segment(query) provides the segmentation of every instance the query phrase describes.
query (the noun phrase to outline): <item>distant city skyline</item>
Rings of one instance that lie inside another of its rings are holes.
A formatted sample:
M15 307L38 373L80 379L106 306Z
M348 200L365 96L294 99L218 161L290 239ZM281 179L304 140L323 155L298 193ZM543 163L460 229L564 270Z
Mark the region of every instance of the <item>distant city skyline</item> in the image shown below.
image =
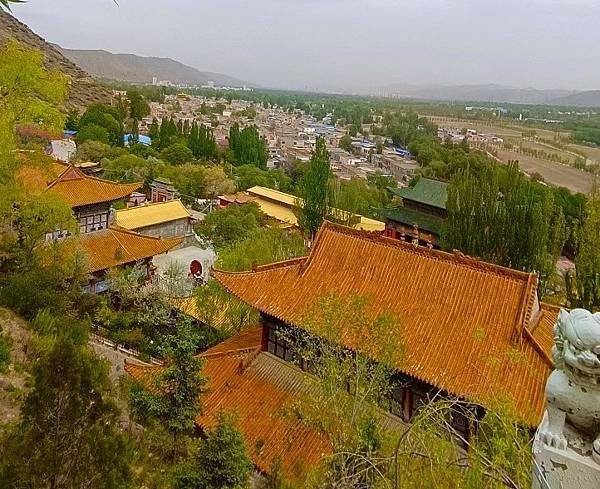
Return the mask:
M217 3L198 0L120 0L118 6L111 0L53 0L51 6L39 0L13 6L15 16L50 42L73 49L102 49L112 52L172 58L203 71L219 72L265 86L290 89L335 90L374 92L392 84L421 85L460 85L495 84L519 88L591 90L600 88L600 65L596 50L600 42L597 20L600 16L600 3L589 0L505 0L501 2L467 0L406 2L399 0L253 0L223 0Z

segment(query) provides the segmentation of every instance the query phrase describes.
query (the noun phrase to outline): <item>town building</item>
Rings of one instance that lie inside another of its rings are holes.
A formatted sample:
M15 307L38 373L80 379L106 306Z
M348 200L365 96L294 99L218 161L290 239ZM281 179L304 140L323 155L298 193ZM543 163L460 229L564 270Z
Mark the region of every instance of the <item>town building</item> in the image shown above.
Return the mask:
M422 177L417 182L413 187L405 188L393 188L387 189L402 200L402 205L397 207L377 210L377 214L386 221L385 232L388 237L417 244L439 248L442 223L447 216L446 206L447 196L447 183Z
M68 138L58 139L50 141L48 152L53 158L57 160L65 163L69 163L77 151L77 147L75 143L72 139Z

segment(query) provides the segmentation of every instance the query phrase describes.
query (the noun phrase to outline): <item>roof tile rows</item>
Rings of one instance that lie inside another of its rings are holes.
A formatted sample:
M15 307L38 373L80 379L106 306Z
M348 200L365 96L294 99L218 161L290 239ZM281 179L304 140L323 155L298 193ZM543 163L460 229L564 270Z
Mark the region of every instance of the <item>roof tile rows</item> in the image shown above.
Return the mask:
M80 246L87 256L89 261L87 270L91 273L134 262L166 252L183 242L181 238L169 239L162 239L138 234L122 229L112 227L105 230L80 235Z
M422 177L417 182L413 187L407 188L390 189L394 194L403 198L442 209L446 209L447 195L447 183Z
M125 197L142 187L142 183L123 184L86 175L80 170L73 166L69 166L53 181L48 186L48 190L57 194L69 205L73 208L97 203L114 201Z
M153 203L115 211L115 224L126 229L133 230L177 220L190 218L191 214L185 207L180 200L173 200L163 202Z
M406 207L395 207L397 208L381 209L376 210L380 216L385 219L404 224L410 227L417 225L420 230L431 232L439 236L441 233L442 224L443 220L438 217L420 212L414 210Z
M537 300L535 275L496 266L465 257L424 248L325 222L308 258L259 267L255 271L238 273L213 271L214 277L237 297L264 313L301 327L305 313L324 294L335 293L343 297L352 294L367 295L371 300L370 306L373 314L392 313L399 319L406 353L398 369L445 391L484 405L490 405L499 395L510 398L524 421L535 427L541 419L545 402L544 385L551 368L548 358L523 330L535 321ZM537 335L545 338L556 317L556 311L547 310L544 321L537 321ZM548 348L547 341L540 346Z
M290 478L299 479L306 475L307 469L315 465L331 452L330 445L325 438L298 421L285 416L281 410L294 401L295 397L303 388L303 373L267 353L259 353L261 341L261 327L254 327L210 349L200 356L207 359L203 371L208 380L207 392L202 397L202 413L197 419L197 424L205 429L214 429L220 412L232 412L237 414L239 427L244 436L248 453L257 469L269 474L276 463L280 463L283 473ZM126 362L125 369L135 379L147 385L153 385L152 380L160 371L160 367L144 366Z

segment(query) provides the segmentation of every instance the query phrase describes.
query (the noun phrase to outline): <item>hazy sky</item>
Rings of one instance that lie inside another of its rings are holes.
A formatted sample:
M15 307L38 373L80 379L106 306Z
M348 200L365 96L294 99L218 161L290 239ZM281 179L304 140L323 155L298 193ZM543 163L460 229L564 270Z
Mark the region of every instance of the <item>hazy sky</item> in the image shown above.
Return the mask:
M340 88L373 88L392 83L421 84L466 84L495 83L519 87L600 89L600 0L212 0L119 0L119 7L109 0L30 0L27 4L13 6L16 16L48 40L69 48L95 49L174 58L201 70L221 72L266 86L307 89Z

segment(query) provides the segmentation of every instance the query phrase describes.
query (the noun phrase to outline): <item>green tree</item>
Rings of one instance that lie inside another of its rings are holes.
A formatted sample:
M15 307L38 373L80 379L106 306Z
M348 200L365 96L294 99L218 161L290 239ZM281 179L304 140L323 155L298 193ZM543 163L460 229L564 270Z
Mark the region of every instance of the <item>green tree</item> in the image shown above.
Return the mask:
M595 185L586 202L584 219L579 236L579 252L575 260L576 268L576 275L577 295L574 301L574 305L585 308L592 311L600 311L600 248L599 244L600 236L600 189Z
M189 162L193 160L193 153L184 143L178 142L168 147L161 151L161 158L170 163L174 165L181 165L185 163Z
M349 180L330 180L330 196L329 194L330 209L329 216L334 220L338 220L347 225L352 225L358 223L356 215L361 215L369 217L374 217L374 209L383 208L388 207L391 203L391 199L389 194L386 190L370 184L363 179L357 178L353 178ZM348 211L345 213L334 213L333 208ZM378 180L377 183L384 183Z
M10 364L11 360L11 353L12 341L11 337L0 332L0 373L6 372L7 368Z
M259 134L256 126L249 126L241 130L236 122L230 129L229 142L229 147L233 153L234 159L237 165L243 165L250 164L258 167L262 169L266 169L268 157L268 152L266 142Z
M136 90L127 90L127 96L129 103L129 116L133 119L140 120L147 116L150 112L150 108L147 102L141 93Z
M152 140L152 144L154 144L158 141L159 137L159 133L160 127L158 122L156 118L153 118L152 122L149 128L148 135L151 139Z
M376 482L381 482L381 469L377 466L385 455L384 448L385 431L376 406L384 403L392 388L393 367L400 364L404 354L401 326L397 318L388 314L374 315L369 310L369 298L357 295L342 297L333 294L320 297L307 311L301 321L301 328L282 329L278 334L291 345L296 361L308 365L314 376L310 381L309 395L301 397L290 413L325 435L331 442L333 453L327 460L321 487L378 487ZM346 348L347 344L353 344L353 352ZM340 344L340 338L345 338L345 344Z
M130 478L129 464L132 458L132 452L124 436L117 429L118 410L108 395L109 385L107 365L96 358L87 348L85 339L74 340L79 335L74 332L81 326L64 319L62 330L50 351L42 357L34 367L32 389L25 399L19 423L7 434L0 446L0 486L5 487L31 487L52 489L81 487L114 489L127 486Z
M192 461L187 464L176 479L176 487L182 489L240 489L249 488L253 469L253 465L247 453L244 438L237 428L235 418L231 414L220 413L216 428L207 434L206 439L202 441Z
M442 236L442 246L447 249L458 249L469 255L508 267L540 274L542 288L554 269L565 238L565 226L562 211L555 206L552 191L542 185L531 182L520 173L516 164L505 167L492 167L481 175L466 173L455 177L449 185L447 206L448 218L443 225Z
M108 134L109 143L115 146L122 146L122 139L124 132L124 127L123 116L116 107L102 104L94 104L89 106L80 119L80 132L77 139L81 139L81 133L87 125L99 126L105 129Z
M298 216L298 224L308 237L313 238L326 216L328 211L328 185L331 174L329 154L326 148L325 142L323 138L317 138L316 147L309 164L299 184L298 194L302 201L297 210Z
M65 122L65 129L68 130L77 131L79 127L79 116L77 111L75 110L70 110L67 114L67 116Z
M203 361L195 356L198 342L198 336L188 321L181 320L176 333L165 335L163 342L163 353L167 359L167 364L152 385L137 385L132 389L130 397L130 405L133 413L138 419L147 420L154 419L163 424L172 437L171 459L175 460L183 437L188 437L193 433L196 418L201 412L201 396L206 384L206 379L201 372Z
M284 173L280 170L263 170L253 165L242 165L234 168L237 189L240 191L256 186L261 186L278 190L285 192L289 191L291 187L291 179Z
M97 162L108 156L111 149L109 145L90 138L91 139L78 145L74 159L77 161L84 162L88 161Z
M251 202L240 206L234 204L222 209L217 210L207 215L203 222L194 228L198 235L203 239L211 243L218 251L224 247L245 239L250 233L259 228L265 220L265 216L260 210L256 203Z
M9 40L0 50L0 183L3 187L0 197L0 212L17 199L14 185L17 168L21 161L15 158L13 151L16 145L16 126L34 123L50 130L60 131L64 126L64 116L57 107L65 98L67 93L67 78L57 70L45 70L44 65L44 58L41 52L27 48L16 41Z
M367 182L371 185L375 187L380 190L385 190L389 188L397 188L397 180L393 176L389 175L384 175L379 171L373 172L375 173L370 173L367 177Z
M175 143L179 138L180 134L174 120L171 118L163 118L160 125L159 131L159 135L157 145L157 149L164 149Z
M260 228L253 231L242 240L234 243L221 249L216 266L220 269L231 271L250 271L253 267L300 257L306 255L304 241L298 232L289 231L274 227L272 228Z
M195 121L191 126L187 135L188 146L196 158L209 159L215 158L218 153L217 144L211 129L202 124L198 125Z
M352 140L351 136L346 134L340 138L339 144L339 148L343 149L346 151L351 152L352 150Z
M108 144L110 141L110 137L107 129L97 124L90 124L92 123L82 126L78 133L77 138L79 144L83 144L89 141L93 141L98 142L104 144Z

